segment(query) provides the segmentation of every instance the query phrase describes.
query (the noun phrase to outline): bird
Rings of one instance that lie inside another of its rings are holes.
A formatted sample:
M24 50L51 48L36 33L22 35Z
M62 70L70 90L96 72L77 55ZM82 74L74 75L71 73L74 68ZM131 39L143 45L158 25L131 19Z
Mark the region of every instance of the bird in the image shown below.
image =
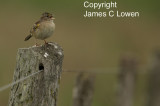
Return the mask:
M50 38L48 37L52 36L55 31L55 26L54 19L55 19L51 13L45 12L44 12L40 18L33 26L30 31L30 34L26 37L24 41L28 41L31 37L35 37L36 47L37 45L37 39L41 40L45 40L44 41L46 45L47 43L45 39Z

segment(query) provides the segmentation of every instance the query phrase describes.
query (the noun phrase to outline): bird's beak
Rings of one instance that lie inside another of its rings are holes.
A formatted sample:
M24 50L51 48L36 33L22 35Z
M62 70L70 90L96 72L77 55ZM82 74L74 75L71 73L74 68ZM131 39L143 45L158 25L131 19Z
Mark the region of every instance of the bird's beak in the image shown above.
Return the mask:
M52 17L51 19L53 20L56 19Z

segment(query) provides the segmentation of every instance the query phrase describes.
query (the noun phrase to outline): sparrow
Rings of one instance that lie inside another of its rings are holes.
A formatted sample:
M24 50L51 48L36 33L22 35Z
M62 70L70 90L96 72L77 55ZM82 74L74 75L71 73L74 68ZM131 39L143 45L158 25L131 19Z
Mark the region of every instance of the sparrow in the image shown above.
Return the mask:
M40 18L33 26L30 31L30 34L26 37L24 41L26 41L30 39L31 37L35 37L36 42L37 40L37 39L44 40L45 44L47 43L45 39L46 39L51 36L52 36L55 30L55 28L54 19L55 19L52 14L48 13L49 12L44 12ZM37 46L37 42L36 43Z

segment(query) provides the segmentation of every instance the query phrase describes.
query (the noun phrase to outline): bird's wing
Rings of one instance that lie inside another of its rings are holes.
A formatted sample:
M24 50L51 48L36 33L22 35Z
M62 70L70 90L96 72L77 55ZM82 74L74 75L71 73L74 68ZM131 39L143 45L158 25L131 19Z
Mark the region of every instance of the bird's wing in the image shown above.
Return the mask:
M40 21L37 21L33 26L31 30L30 29L30 33L32 33L36 31L39 27L40 25Z

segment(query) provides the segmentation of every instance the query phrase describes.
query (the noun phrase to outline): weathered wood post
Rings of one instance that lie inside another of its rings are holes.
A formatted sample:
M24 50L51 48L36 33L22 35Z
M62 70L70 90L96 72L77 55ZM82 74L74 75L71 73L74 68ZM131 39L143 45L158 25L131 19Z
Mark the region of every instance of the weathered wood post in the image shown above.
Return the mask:
M73 93L73 106L91 106L93 96L94 86L94 81L95 77L94 75L90 75L86 77L85 77L84 73L79 73L76 79L75 88L74 86Z
M148 93L148 98L147 102L148 101L146 106L160 106L160 51L156 51L154 54L153 61L152 60L152 65L149 75L149 79L148 83L149 81L148 86L149 86Z
M133 106L133 97L136 79L137 63L135 58L129 55L125 55L120 61L120 71L118 77L118 85L119 85L117 89L117 105L115 106Z
M49 43L44 45L36 47L24 48L18 50L16 63L16 67L13 80L14 82L20 79L39 71L39 70L43 70L42 71L34 76L27 79L19 83L12 86L11 91L9 102L9 106L56 106L57 100L57 96L60 79L61 74L62 70L63 52L62 48L57 44L55 43Z

